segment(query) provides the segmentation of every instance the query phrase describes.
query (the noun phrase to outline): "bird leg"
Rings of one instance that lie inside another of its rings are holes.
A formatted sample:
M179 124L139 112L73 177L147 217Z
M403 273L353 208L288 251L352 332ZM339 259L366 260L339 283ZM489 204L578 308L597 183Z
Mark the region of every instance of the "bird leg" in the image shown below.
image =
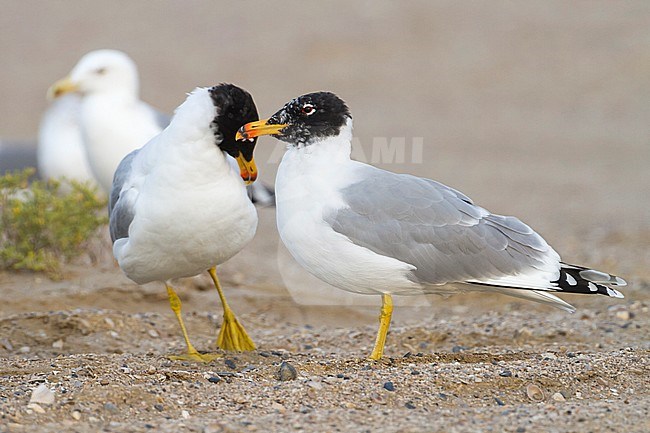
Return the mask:
M191 343L185 326L181 316L181 300L171 286L165 283L167 289L170 306L178 321L188 350L187 354L170 356L168 357L173 360L205 362L209 362L220 356L216 354L202 354L197 351Z
M376 339L375 345L369 359L374 360L379 360L383 355L386 337L390 326L393 308L392 296L388 294L382 294L382 306L380 312L379 321L380 323Z
M222 326L216 343L219 348L232 351L250 351L255 349L255 345L235 316L234 312L230 308L224 295L217 276L215 267L211 267L208 271L215 285L222 303L224 313Z

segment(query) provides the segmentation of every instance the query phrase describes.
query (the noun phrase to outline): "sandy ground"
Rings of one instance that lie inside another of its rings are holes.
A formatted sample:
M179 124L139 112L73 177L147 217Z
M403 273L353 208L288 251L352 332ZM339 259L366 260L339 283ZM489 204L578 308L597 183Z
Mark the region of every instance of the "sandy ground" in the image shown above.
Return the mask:
M101 237L94 241L88 254L66 267L63 282L28 273L0 273L0 432L95 431L228 432L242 431L565 432L644 432L650 430L650 137L650 6L644 1L472 3L456 2L328 2L316 7L281 1L241 8L215 2L159 2L155 9L144 3L92 2L3 2L0 17L0 168L18 166L31 153L14 145L34 138L48 85L67 73L80 56L91 49L110 47L126 50L140 65L143 99L170 112L193 87L231 80L252 92L263 115L271 113L290 98L312 90L334 90L348 102L355 116L355 157L393 170L431 177L457 188L491 211L518 216L538 230L569 261L610 271L627 279L626 298L564 296L579 309L574 315L501 296L471 295L399 299L383 362L365 361L374 341L379 299L349 295L319 283L301 271L279 243L272 209L262 209L257 237L243 252L220 268L228 299L260 349L246 354L227 353L207 366L167 360L184 348L162 286L152 284L140 287L125 278L112 260L108 243ZM178 282L190 334L199 350L212 350L221 321L219 301L204 277ZM282 150L272 139L259 140L257 158L263 179L272 182ZM30 404L31 392L42 384L53 392L55 402ZM404 139L404 158L380 150L383 142ZM279 381L278 374L283 361L297 369L295 380ZM415 149L422 142L421 158Z

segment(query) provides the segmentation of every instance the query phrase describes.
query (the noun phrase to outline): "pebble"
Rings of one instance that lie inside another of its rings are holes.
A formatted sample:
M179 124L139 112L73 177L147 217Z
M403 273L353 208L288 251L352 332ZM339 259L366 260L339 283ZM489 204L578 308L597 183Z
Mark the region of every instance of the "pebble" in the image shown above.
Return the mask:
M389 381L383 384L383 388L387 390L387 391L391 391L391 392L395 390L395 388L393 382Z
M161 404L155 404L154 407L157 411L162 412L164 410L164 406Z
M31 403L29 404L28 404L27 408L32 410L37 413L42 414L44 414L46 411L37 403Z
M184 419L189 419L190 415L188 411L186 410L182 410L181 413L181 417Z
M557 392L552 395L552 399L557 402L562 402L566 401L565 397L559 392Z
M288 381L293 380L297 378L297 372L295 368L290 364L286 362L282 362L279 369L277 377L279 381Z
M626 321L630 319L631 318L631 314L630 312L626 310L621 310L623 311L617 311L615 315L616 315L616 318L622 320Z
M207 380L212 383L219 383L221 380L222 379L218 376L212 376L207 379Z
M111 318L107 317L105 317L104 320L107 325L109 328L113 328L115 327L115 323L114 322Z
M31 350L32 349L28 346L21 346L18 351L21 353L29 353Z
M51 391L45 384L41 384L32 391L32 394L29 402L30 404L34 403L50 405L54 403L55 399L55 395L53 391Z
M114 403L108 402L104 404L104 410L114 413L118 412L118 408Z
M539 402L543 400L544 400L544 393L542 389L538 386L534 384L531 383L527 385L526 389L526 393L529 399L533 401Z
M72 418L78 421L79 420L81 419L81 412L76 410L71 413Z
M234 370L237 368L235 362L233 360L229 359L225 359L225 361L224 361L226 366Z
M153 338L157 338L159 337L159 333L154 329L151 329L147 332L149 336Z
M414 409L417 407L410 401L409 401L405 403L405 407L408 409Z
M504 370L499 373L499 376L504 377L510 377L512 376L512 372L508 370Z
M63 341L60 339L52 343L52 348L60 350L63 348Z
M494 397L494 399L498 406L505 406L505 404L500 398L496 397Z

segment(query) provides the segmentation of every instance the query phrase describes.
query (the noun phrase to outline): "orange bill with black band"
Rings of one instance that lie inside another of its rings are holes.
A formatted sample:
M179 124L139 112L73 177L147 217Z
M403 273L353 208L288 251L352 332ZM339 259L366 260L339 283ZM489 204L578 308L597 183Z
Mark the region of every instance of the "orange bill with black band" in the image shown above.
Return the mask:
M281 135L281 131L288 125L284 124L268 124L268 119L248 123L243 126L236 132L236 140L246 140L265 135Z

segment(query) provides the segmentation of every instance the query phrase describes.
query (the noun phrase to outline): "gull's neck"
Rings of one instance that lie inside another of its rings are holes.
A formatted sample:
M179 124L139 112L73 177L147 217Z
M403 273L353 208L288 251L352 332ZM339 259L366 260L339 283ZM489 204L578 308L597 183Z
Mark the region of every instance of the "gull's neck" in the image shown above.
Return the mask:
M302 163L317 164L323 164L341 163L346 161L350 161L353 123L351 118L342 126L338 135L324 138L306 145L292 146L288 147L287 154L294 158L300 159Z

